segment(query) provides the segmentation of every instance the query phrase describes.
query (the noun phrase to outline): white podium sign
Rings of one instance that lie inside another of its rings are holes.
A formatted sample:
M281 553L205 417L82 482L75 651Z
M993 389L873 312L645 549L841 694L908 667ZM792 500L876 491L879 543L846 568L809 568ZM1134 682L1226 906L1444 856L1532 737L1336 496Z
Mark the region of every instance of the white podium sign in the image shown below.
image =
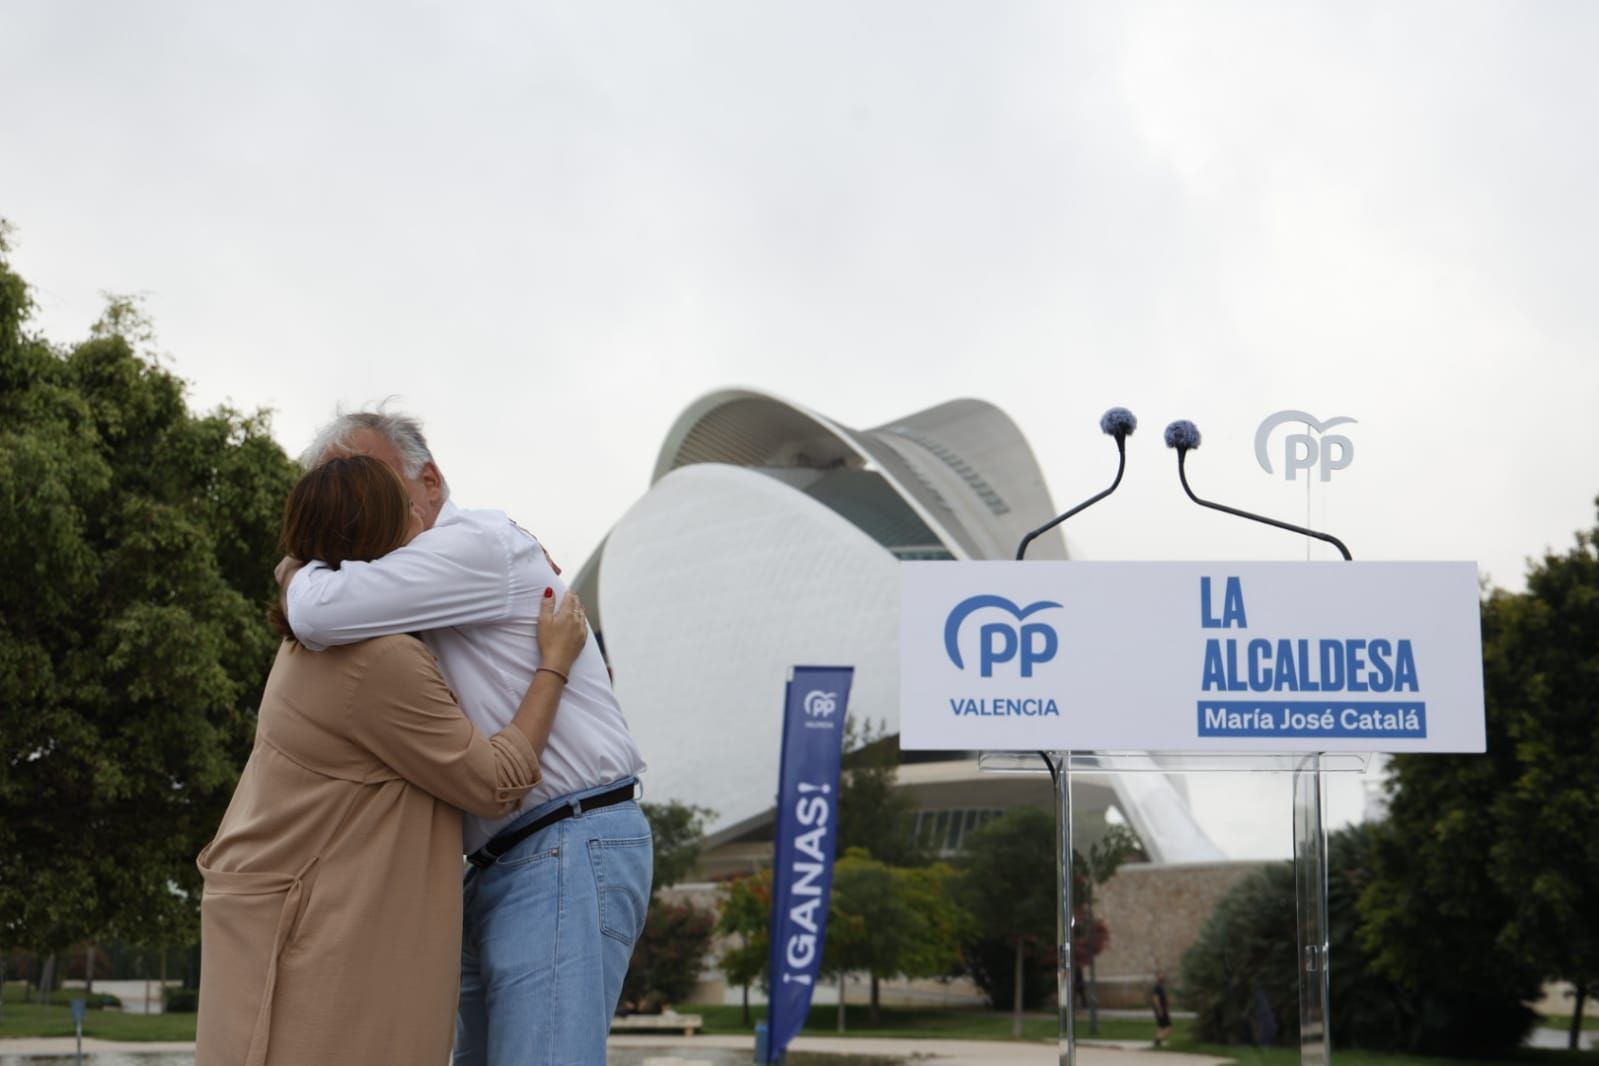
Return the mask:
M1483 752L1485 748L1478 577L1473 563L906 562L902 566L900 745L906 749L1193 752Z

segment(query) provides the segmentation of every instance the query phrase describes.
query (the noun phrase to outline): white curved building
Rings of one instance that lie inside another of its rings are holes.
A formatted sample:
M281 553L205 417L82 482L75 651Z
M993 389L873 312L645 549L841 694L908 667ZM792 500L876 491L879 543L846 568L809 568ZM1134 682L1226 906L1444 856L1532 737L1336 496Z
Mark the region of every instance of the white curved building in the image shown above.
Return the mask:
M612 664L618 696L648 763L646 797L710 807L708 850L723 863L770 861L770 817L778 770L783 692L790 667L801 664L854 665L850 712L898 732L898 562L903 559L1006 559L1020 539L1056 514L1034 456L1015 424L999 408L973 399L955 400L865 431L854 430L770 395L731 389L704 396L678 417L661 448L650 490L624 515L575 579ZM913 792L924 836L948 851L986 814L1021 803L1050 803L1048 779L979 773L974 759L910 753L900 772L901 787ZM1085 781L1073 792L1087 832L1113 808L1138 832L1154 862L1207 861L1222 857L1194 820L1177 780L1157 773ZM1029 558L1066 559L1067 542L1055 530L1033 542Z

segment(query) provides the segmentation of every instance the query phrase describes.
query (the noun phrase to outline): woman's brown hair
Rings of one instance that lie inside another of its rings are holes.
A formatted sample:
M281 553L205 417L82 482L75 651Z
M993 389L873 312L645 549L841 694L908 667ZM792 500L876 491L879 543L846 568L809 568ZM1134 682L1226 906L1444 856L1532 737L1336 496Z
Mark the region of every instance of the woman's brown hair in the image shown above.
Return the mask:
M347 560L371 561L403 545L411 522L410 499L399 476L383 462L362 454L333 458L305 473L293 488L285 506L279 545L284 554L304 562L317 561L337 570ZM283 636L294 639L280 600L273 603L267 611L268 622Z

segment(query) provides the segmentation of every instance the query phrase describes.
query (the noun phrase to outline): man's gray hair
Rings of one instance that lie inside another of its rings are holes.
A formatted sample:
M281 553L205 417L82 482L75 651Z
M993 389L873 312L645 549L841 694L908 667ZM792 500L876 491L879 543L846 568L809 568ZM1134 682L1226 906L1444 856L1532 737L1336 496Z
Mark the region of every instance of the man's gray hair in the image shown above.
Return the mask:
M302 468L308 470L323 462L331 452L350 450L352 437L360 430L371 431L383 437L401 457L407 478L417 478L426 462L435 462L424 436L420 420L407 415L378 411L344 412L318 432L300 458ZM449 487L440 472L442 499L449 499Z

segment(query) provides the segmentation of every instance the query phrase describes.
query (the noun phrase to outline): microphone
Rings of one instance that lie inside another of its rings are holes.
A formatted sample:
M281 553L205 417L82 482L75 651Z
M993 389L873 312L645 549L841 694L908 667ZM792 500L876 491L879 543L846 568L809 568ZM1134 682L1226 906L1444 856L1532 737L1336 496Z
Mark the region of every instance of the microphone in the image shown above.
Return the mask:
M1106 411L1100 419L1100 430L1114 438L1119 454L1118 468L1114 480L1109 487L1027 534L1023 537L1018 546L1015 559L1022 562L1030 544L1038 537L1111 494L1119 486L1124 473L1126 461L1126 438L1136 430L1137 418L1125 407L1113 407Z
M1075 915L1071 913L1071 877L1069 866L1074 856L1071 840L1071 822L1070 753L1037 751L1049 773L1057 805L1057 861L1060 866L1059 881L1062 908L1060 954L1057 973L1070 970ZM1100 419L1100 430L1114 439L1118 450L1118 469L1110 486L1026 535L1019 543L1015 558L1021 562L1033 540L1113 493L1119 486L1125 472L1126 458L1126 438L1136 430L1137 418L1127 409L1119 406L1108 409ZM1069 1041L1072 998L1069 971L1059 992L1064 1009Z
M1186 477L1185 462L1187 453L1199 447L1202 437L1194 423L1188 420L1177 420L1167 426L1163 435L1166 445L1177 450L1179 479L1185 492L1192 501L1201 506L1296 533L1328 543L1336 547L1346 562L1352 559L1351 553L1341 540L1332 535L1200 498L1192 490Z

